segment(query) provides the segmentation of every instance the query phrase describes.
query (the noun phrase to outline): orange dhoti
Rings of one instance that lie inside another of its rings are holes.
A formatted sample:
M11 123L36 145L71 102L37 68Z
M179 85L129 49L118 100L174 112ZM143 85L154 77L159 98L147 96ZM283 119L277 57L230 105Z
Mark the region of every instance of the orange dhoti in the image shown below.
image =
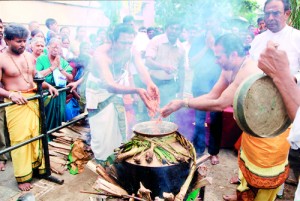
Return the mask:
M252 200L259 201L257 200L272 201L276 199L276 195L279 190L280 185L284 183L289 174L288 156L290 145L287 139L289 133L289 129L283 133L273 138L260 138L244 133L242 135L241 149L239 153L239 177L242 183L237 187L238 200Z

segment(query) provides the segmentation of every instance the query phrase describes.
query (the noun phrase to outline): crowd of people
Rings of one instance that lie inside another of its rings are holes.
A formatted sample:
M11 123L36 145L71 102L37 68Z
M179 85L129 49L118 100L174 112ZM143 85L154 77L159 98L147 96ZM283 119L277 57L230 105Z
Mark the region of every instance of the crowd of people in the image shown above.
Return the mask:
M8 24L4 27L0 20L0 75L2 86L0 93L6 103L12 100L16 104L4 109L0 107L0 149L5 148L5 131L7 131L12 146L39 134L38 102L25 100L37 89L32 79L37 71L46 78L42 86L51 93L45 100L47 130L50 130L75 117L86 109L88 113L91 138L90 144L96 160L99 164L105 165L113 150L127 140L130 135L128 125L162 116L165 121L173 121L177 110L183 107L195 109L195 130L191 139L198 157L204 154L206 146L206 129L205 124L208 116L211 124L209 128L208 151L212 165L216 165L220 162L218 157L222 134L222 111L233 104L234 93L242 82L249 76L263 71L271 77L283 96L291 119L295 118L299 102L298 88L294 80L299 84L300 56L300 32L286 23L291 12L288 0L266 0L264 7L264 17L257 19L257 28L250 24L247 30L240 30L235 27L230 30L224 28L216 16L208 16L202 27L198 25L184 26L180 19L174 18L167 20L163 30L152 27L141 27L136 31L134 16L125 16L122 23L112 28L99 28L96 34L92 34L88 38L85 27L77 27L76 37L72 40L70 28L66 26L59 26L55 19L50 18L45 21L48 31L45 35L39 28L39 24L35 21L30 22L27 28L18 24ZM295 127L289 137L289 130L274 138L257 138L243 132L238 160L239 170L237 195L224 195L223 200L275 200L277 194L287 178L289 169L288 158L290 143L298 143L299 128ZM20 189L26 191L32 188L30 181L35 174L43 174L45 169L39 140L11 152L15 176ZM0 170L5 170L5 163L7 159L4 154L0 159ZM70 87L67 92L57 92L57 88Z

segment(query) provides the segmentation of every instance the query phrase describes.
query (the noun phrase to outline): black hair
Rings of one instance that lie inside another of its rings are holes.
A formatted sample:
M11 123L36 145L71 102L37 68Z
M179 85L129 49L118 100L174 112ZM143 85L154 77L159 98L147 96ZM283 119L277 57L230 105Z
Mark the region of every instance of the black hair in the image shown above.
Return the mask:
M27 29L22 25L18 24L9 24L9 25L5 27L4 32L4 38L8 40L12 40L16 38L23 38L21 39L27 38L29 33Z
M230 56L231 53L235 51L237 52L239 56L245 56L244 48L243 43L240 37L234 34L230 33L231 34L225 34L221 36L216 40L215 45L221 45L224 49L224 53L228 56Z
M50 25L51 26L56 23L58 22L56 20L52 18L48 18L45 23L48 29L50 29Z
M116 25L112 34L112 38L111 38L113 42L117 41L121 33L134 34L135 34L135 30L131 27L133 26L131 26L123 23L121 24Z
M264 18L263 17L259 17L257 20L257 24L258 24L262 21L264 21Z
M147 30L147 32L151 31L155 31L155 28L153 27L148 27Z
M3 23L1 17L0 19L0 23Z
M44 33L39 29L33 29L35 30L31 31L31 37L33 37L37 34L39 33ZM43 34L43 35L44 35L45 34Z
M123 18L123 23L127 23L133 21L134 21L134 17L132 15L128 15Z
M291 10L291 6L289 0L275 0L277 1L281 1L284 5L284 12L289 11L287 10ZM264 10L265 12L265 8L267 4L273 1L276 1L274 0L267 0L264 5Z

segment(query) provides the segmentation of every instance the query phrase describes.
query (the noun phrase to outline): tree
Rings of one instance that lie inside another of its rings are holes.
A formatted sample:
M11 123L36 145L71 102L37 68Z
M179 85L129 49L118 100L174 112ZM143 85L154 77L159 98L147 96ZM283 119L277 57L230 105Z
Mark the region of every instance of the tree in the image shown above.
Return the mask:
M257 16L257 12L260 8L258 3L254 0L224 0L220 1L202 0L201 1L197 0L156 0L155 8L156 12L156 23L159 25L164 25L166 20L167 19L173 16L179 17L187 24L192 24L196 21L200 22L205 22L205 19L207 16L212 14L217 15L220 20L229 19L233 17L241 16L247 19L251 23L256 21Z
M290 21L293 27L299 30L300 28L300 4L299 0L291 0L291 9L292 13L291 11Z
M122 3L121 1L98 1L99 5L100 4L103 11L105 15L110 21L110 26L112 27L119 23L120 18L120 14Z

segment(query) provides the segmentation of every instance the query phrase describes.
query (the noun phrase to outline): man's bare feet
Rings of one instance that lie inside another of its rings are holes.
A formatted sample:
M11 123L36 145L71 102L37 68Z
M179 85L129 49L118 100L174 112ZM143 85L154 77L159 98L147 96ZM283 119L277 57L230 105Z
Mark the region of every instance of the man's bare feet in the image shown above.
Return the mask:
M240 184L240 179L239 181L238 175L235 175L231 177L230 182L232 184Z
M218 155L212 155L210 156L211 164L214 165L215 165L219 164L219 160Z
M5 171L5 161L0 161L0 171Z
M223 195L223 200L228 201L237 201L237 195Z
M28 191L34 187L29 183L18 183L18 186L20 190L24 191Z

